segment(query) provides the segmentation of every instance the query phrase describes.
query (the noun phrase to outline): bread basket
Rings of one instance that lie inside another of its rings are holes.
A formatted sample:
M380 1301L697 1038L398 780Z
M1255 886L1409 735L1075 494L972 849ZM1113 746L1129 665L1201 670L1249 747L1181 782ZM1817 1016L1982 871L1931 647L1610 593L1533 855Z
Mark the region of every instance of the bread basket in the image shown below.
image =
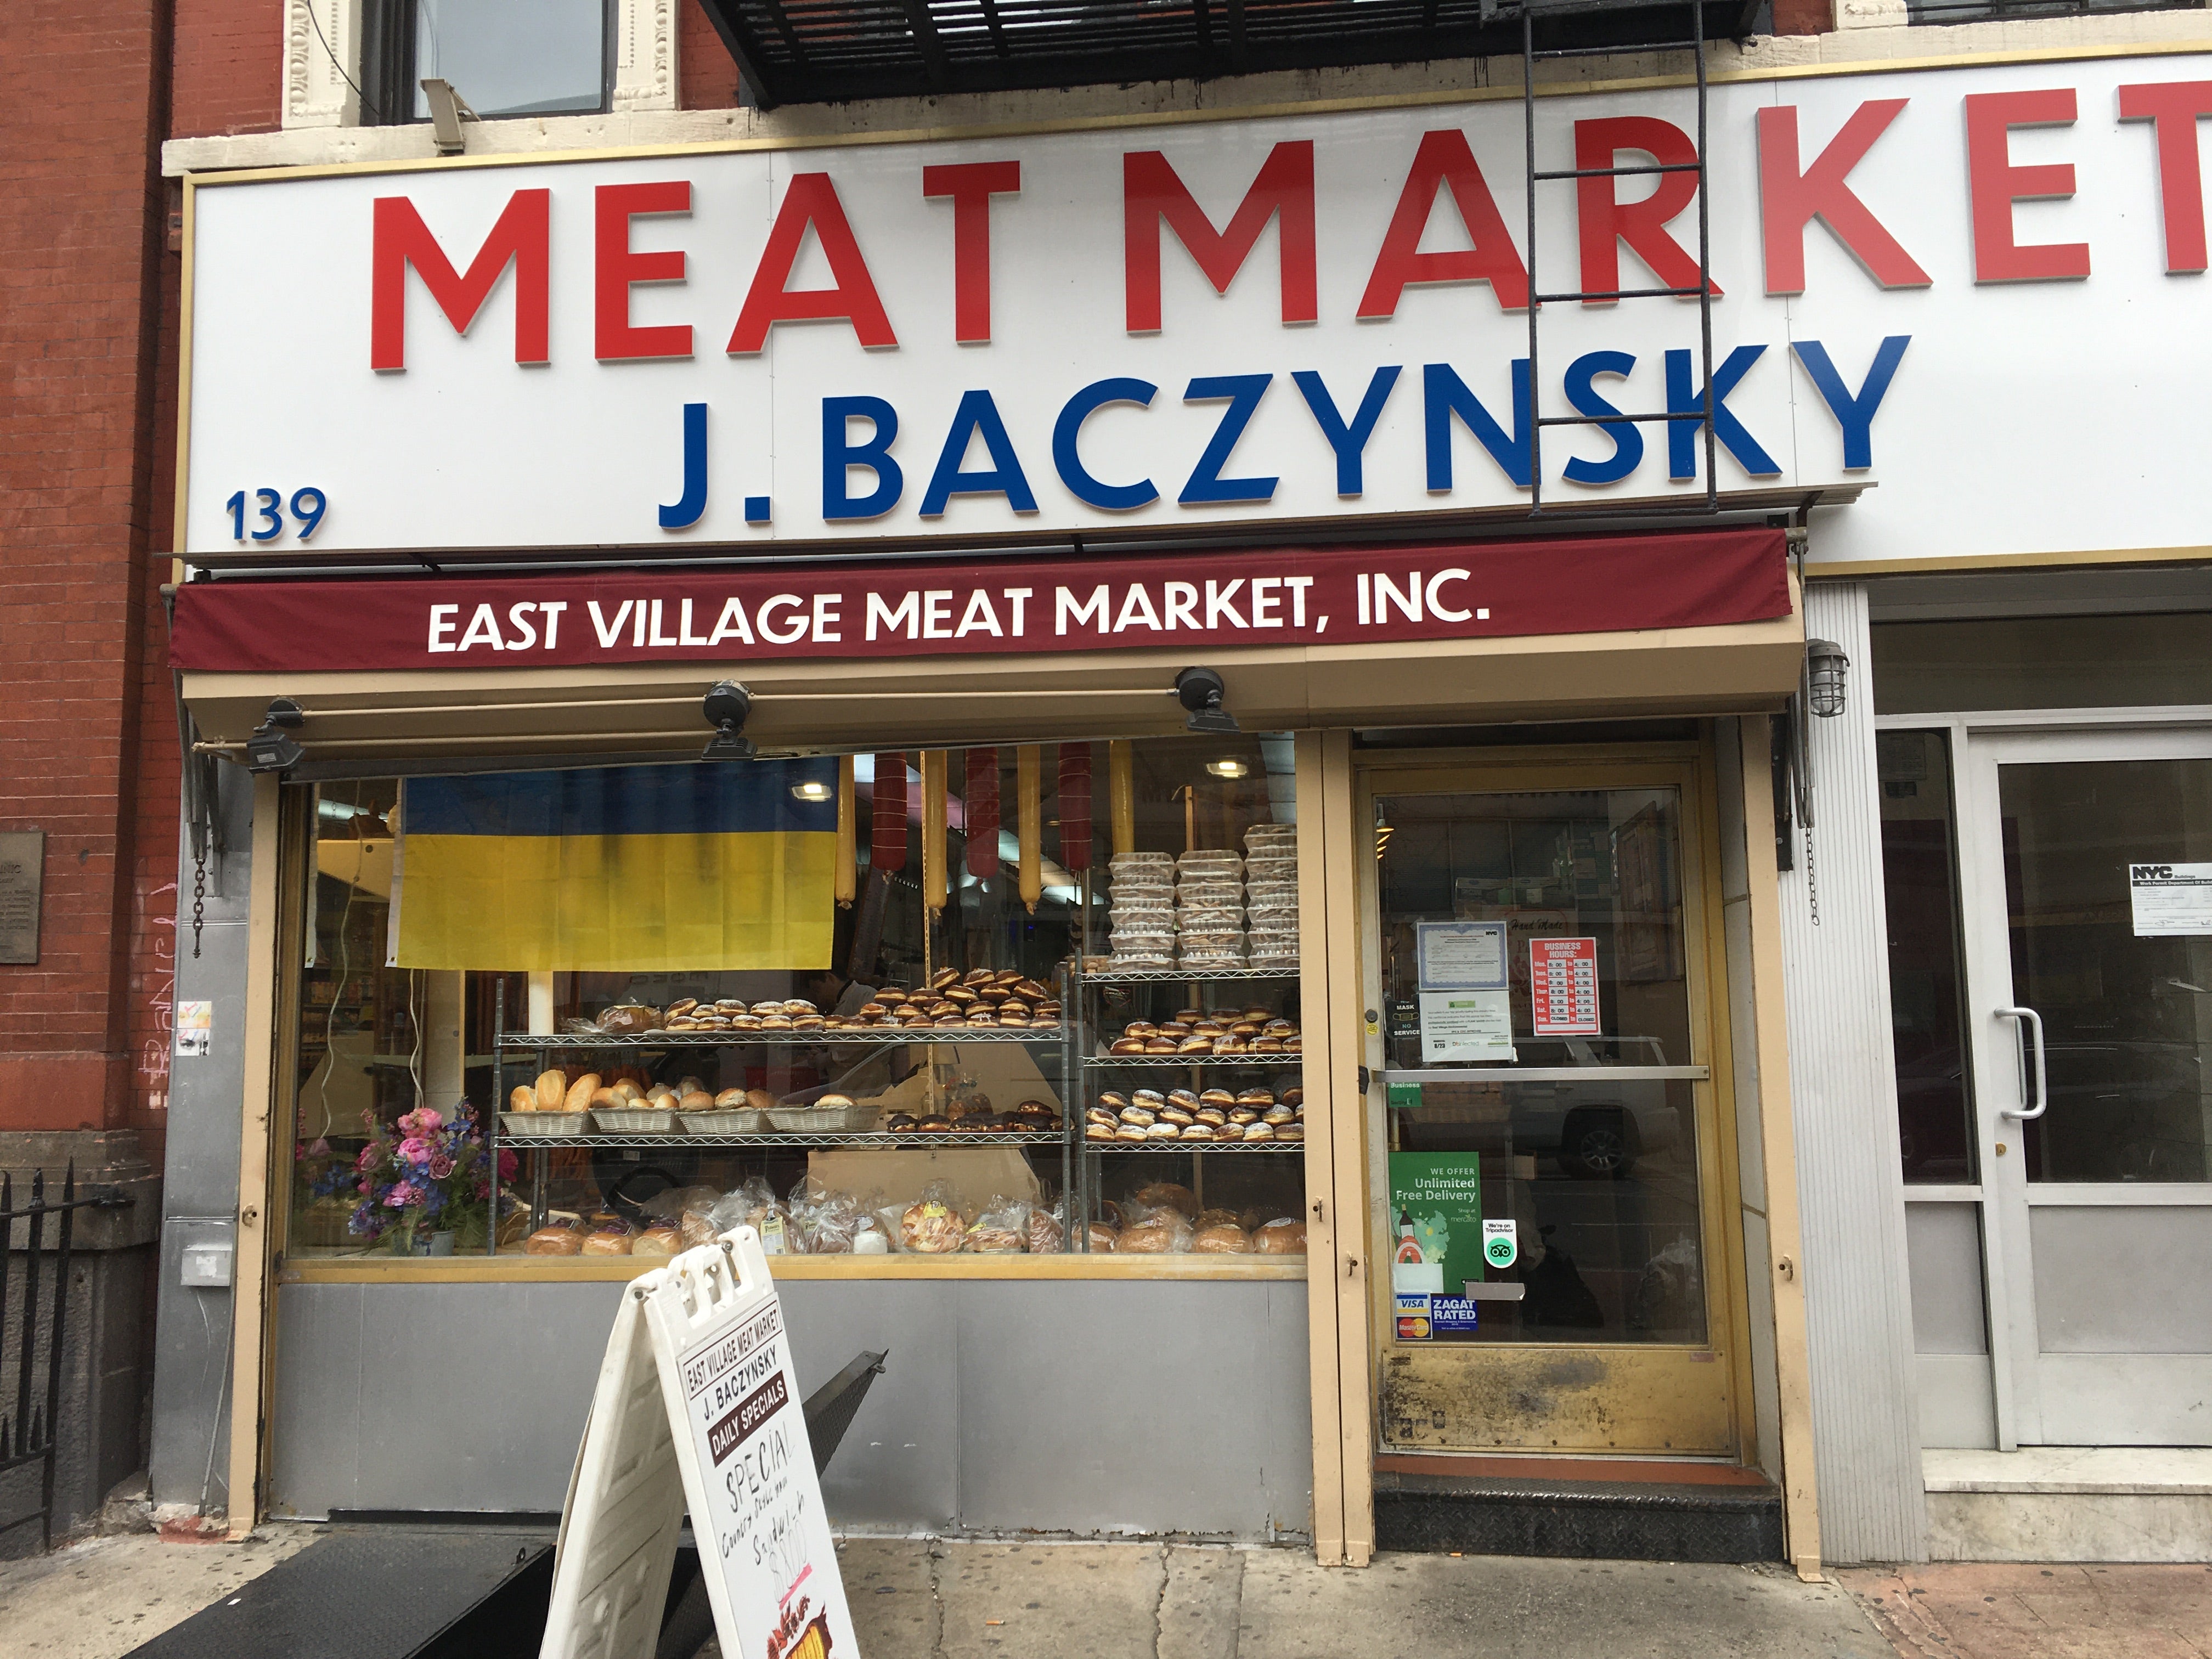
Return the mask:
M512 1139L570 1137L589 1133L591 1113L580 1110L525 1113L504 1111L499 1115L502 1133Z
M776 1130L782 1133L851 1133L873 1129L877 1124L878 1108L856 1103L830 1109L810 1107L778 1107L766 1114Z
M679 1113L685 1132L696 1137L722 1138L750 1135L768 1132L769 1113L753 1109L725 1109Z
M676 1111L665 1107L593 1108L591 1115L600 1133L627 1134L672 1134L678 1133Z

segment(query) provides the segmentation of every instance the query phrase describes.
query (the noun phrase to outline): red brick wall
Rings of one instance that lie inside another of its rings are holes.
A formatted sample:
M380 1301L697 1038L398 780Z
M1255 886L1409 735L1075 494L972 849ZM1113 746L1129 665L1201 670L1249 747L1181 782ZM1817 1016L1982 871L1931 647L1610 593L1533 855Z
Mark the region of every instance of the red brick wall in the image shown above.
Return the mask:
M199 137L273 131L280 126L284 65L283 0L173 0L175 19L173 106L170 137Z
M698 0L683 0L678 37L679 99L681 107L688 109L729 108L737 106L738 75L734 61Z
M130 956L139 888L141 720L149 572L158 303L158 137L167 127L167 8L158 0L17 0L0 54L0 153L9 156L9 189L0 196L0 374L10 394L0 402L0 826L47 833L40 962L0 968L0 1127L72 1127L131 1122Z
M1832 32L1833 28L1832 0L1773 0L1773 31L1778 35L1810 35Z

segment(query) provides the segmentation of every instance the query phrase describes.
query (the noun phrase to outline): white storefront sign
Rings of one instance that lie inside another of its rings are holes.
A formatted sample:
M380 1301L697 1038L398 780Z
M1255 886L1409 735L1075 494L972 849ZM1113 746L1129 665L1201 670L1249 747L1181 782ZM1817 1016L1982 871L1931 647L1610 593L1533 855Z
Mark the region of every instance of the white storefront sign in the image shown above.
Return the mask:
M871 538L1060 536L1127 528L1181 535L1262 521L1313 536L1355 516L1461 514L1524 501L1531 405L1540 414L1677 410L1695 404L1698 305L1679 298L1544 307L1540 362L1528 374L1521 105L1498 100L1066 133L284 177L193 191L187 550L319 556L359 549L736 548ZM2212 346L2203 311L2203 199L2195 123L2212 58L2184 54L1723 82L1712 88L1711 222L1723 489L1881 483L1816 538L1816 556L1861 560L2200 543L2197 441ZM1543 185L1534 256L1539 292L1680 282L1697 246L1688 174ZM1689 424L1545 428L1540 459L1547 499L1600 502L1702 491L1703 446ZM1621 164L1684 154L1692 94L1665 88L1542 99L1536 141L1545 167Z
M632 1282L618 1307L562 1520L542 1659L604 1659L651 1651L660 1626L680 1526L688 1509L722 1650L735 1659L858 1659L858 1650L811 1451L779 1298L757 1234L743 1227Z

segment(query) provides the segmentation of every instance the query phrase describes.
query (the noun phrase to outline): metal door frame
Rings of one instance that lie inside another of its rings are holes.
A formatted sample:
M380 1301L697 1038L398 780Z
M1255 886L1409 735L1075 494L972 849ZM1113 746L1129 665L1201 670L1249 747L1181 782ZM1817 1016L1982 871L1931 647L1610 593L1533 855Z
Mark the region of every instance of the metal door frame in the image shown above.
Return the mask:
M1500 1344L1490 1352L1571 1353L1581 1345L1628 1353L1711 1352L1727 1380L1732 1445L1722 1450L1668 1452L1468 1448L1486 1454L1660 1457L1686 1461L1745 1462L1755 1444L1732 1070L1725 1061L1731 1046L1722 927L1716 762L1709 738L1705 741L1524 748L1361 751L1354 753L1353 831L1370 823L1377 794L1508 793L1672 786L1680 791L1684 951L1694 1079L1700 1245L1705 1253L1707 1335L1704 1344ZM1377 860L1358 858L1357 918L1361 1009L1380 1008ZM1387 1127L1382 1109L1367 1112L1368 1170L1365 1231L1370 1261L1388 1261L1389 1216L1375 1181L1387 1164ZM1370 1369L1380 1368L1392 1347L1387 1275L1375 1274L1367 1291ZM1380 1028L1361 1033L1358 1050L1379 1082L1384 1055ZM1381 1452L1398 1451L1382 1436L1383 1377L1373 1376L1372 1444Z
M2148 722L2141 711L2044 711L1944 717L1888 716L1877 722L1879 728L1950 731L1959 842L1962 940L1979 1182L1970 1186L1904 1187L1907 1201L1972 1201L1981 1212L1985 1301L1997 1447L2005 1451L2045 1442L2039 1370L2040 1347L2030 1239L2031 1209L2040 1206L2212 1206L2212 1184L2028 1183L2012 1121L2002 1114L2030 1104L2014 1030L1993 1009L2014 1006L2004 870L1999 768L2021 763L2212 758L2212 723Z

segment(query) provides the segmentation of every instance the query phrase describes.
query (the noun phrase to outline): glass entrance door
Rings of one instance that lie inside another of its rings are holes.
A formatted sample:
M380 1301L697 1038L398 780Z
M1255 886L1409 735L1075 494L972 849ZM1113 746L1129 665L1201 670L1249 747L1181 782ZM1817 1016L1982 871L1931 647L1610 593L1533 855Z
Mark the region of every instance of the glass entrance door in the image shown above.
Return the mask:
M1707 833L1692 764L1656 759L1603 766L1369 767L1358 811L1375 837L1364 942L1368 1065L1380 1073L1370 1133L1381 1441L1391 1449L1726 1455L1736 1447L1729 1342L1733 1293L1711 1189L1718 1158L1705 956Z
M2212 738L2201 733L2014 733L1969 738L1965 889L1982 1159L1991 1210L1988 1255L1999 1431L2002 1444L2200 1444L2212 1442Z

